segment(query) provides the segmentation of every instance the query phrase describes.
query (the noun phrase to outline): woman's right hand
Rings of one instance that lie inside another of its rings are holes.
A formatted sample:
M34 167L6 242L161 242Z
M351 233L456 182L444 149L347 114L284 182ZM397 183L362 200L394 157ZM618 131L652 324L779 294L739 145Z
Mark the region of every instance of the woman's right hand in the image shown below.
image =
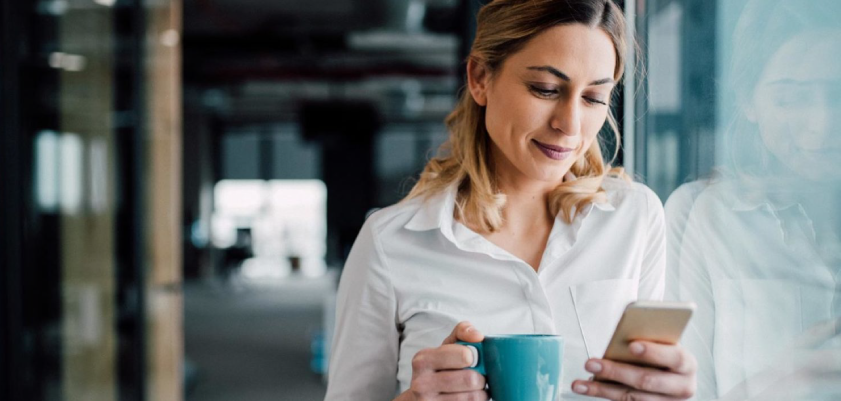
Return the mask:
M770 367L755 374L730 390L719 400L726 401L761 400L765 401L802 400L841 400L841 317L816 324L797 337L787 350L780 354Z
M459 341L470 342L481 342L485 336L468 322L464 321L458 324L439 347L422 349L414 357L412 361L413 374L410 389L401 394L393 401L485 401L490 398L485 390L485 377L471 369L463 369L472 365L473 361L473 355L469 348L455 343Z

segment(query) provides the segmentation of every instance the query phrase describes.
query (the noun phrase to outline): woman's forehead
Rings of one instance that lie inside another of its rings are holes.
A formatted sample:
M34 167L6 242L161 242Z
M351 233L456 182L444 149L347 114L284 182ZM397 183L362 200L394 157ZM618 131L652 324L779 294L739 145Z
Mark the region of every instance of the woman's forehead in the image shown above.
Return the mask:
M542 32L533 38L517 53L511 55L505 63L518 73L529 71L538 74L551 74L545 70L530 68L537 66L548 66L561 71L573 81L584 81L589 82L604 78L613 78L616 64L616 51L613 42L606 32L599 28L592 28L579 23L552 27Z
M830 32L815 32L798 35L787 42L774 54L765 67L762 79L764 83L776 82L786 80L802 83L828 81L838 81L841 76L841 29Z

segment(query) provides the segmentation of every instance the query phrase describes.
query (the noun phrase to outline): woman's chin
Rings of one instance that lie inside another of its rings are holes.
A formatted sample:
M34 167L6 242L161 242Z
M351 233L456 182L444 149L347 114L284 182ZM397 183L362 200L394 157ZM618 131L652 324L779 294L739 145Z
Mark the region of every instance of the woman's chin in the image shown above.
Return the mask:
M557 185L563 182L566 173L568 169L562 171L557 169L551 171L543 171L532 174L530 176L533 180L542 182L548 184L553 184Z
M810 182L819 183L826 183L841 181L841 169L837 168L834 162L825 158L801 158L789 163L787 167L794 178L803 179ZM804 182L803 184L809 185Z

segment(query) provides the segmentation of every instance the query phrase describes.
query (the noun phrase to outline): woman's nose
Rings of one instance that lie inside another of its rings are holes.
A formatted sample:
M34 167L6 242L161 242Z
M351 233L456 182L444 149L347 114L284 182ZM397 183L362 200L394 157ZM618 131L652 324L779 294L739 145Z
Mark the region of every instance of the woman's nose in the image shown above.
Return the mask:
M574 136L579 134L581 121L581 107L575 99L560 99L556 106L551 119L550 124L553 129L560 132L565 135Z
M804 129L801 136L798 140L802 147L817 148L824 146L829 134L831 130L838 128L833 126L833 117L837 112L837 110L832 110L830 105L831 99L828 99L824 96L817 102L803 115L805 120Z

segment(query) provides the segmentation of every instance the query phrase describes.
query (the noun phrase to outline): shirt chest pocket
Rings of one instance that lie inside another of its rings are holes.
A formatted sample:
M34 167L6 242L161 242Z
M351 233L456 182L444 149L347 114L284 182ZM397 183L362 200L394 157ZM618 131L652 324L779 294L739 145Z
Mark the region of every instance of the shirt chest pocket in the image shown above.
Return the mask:
M609 279L589 282L570 287L571 294L579 325L585 344L589 358L602 356L626 306L637 299L638 289L638 281L633 279Z
M803 333L821 322L831 319L829 308L835 291L834 287L809 286L790 279L721 279L713 281L715 308L715 333L713 341L717 383L721 395L748 378L766 369L791 363L789 352L793 344L803 337Z

